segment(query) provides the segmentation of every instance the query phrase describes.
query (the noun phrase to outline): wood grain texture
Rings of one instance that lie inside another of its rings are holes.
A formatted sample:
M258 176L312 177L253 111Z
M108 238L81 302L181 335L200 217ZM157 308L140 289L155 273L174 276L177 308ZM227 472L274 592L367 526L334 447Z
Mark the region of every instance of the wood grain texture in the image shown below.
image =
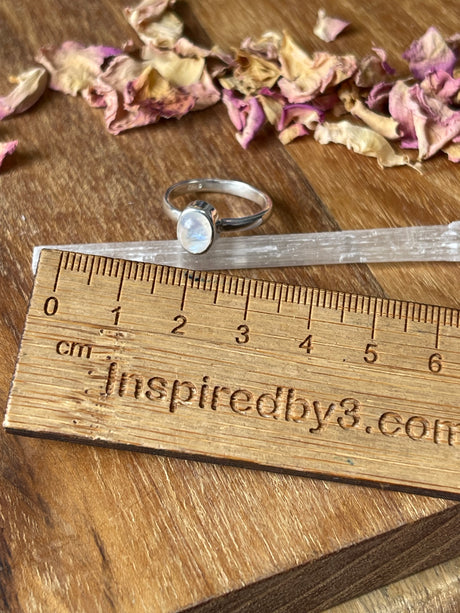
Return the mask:
M298 604L320 610L460 554L458 505L438 499L126 452L15 437L1 432L0 469L0 611L175 611L205 602L225 610L299 610ZM357 157L338 146L322 147L307 138L284 149L268 131L243 152L234 139L233 130L221 104L207 111L114 137L106 133L99 110L88 108L83 101L51 92L30 113L1 123L2 140L20 138L19 151L5 162L1 170L0 313L0 406L5 407L32 282L30 262L34 244L174 238L174 227L161 215L160 196L168 185L187 177L208 175L244 179L269 192L276 204L274 215L260 231L265 233L448 222L459 217L458 168L440 157L427 164L423 177L408 168L380 171L374 161ZM364 55L373 43L387 48L396 65L401 51L434 22L446 36L460 29L455 0L422 2L373 0L359 7L349 1L304 3L299 0L215 1L192 0L180 6L197 37L234 47L248 34L259 34L266 29L288 29L308 50L325 47L310 35L318 7L351 20L353 28L329 48ZM2 43L1 81L29 66L38 46L70 39L116 45L132 35L121 13L123 1L20 0L0 5L0 32ZM319 267L248 272L252 277L459 307L459 265L434 264ZM421 589L420 611L429 598Z

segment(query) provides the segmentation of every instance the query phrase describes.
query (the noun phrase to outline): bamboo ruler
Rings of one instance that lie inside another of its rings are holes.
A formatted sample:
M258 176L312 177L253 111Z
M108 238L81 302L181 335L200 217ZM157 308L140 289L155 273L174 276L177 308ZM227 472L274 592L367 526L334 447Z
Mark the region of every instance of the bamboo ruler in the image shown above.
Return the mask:
M460 310L235 277L223 274L205 273L45 249L41 257L4 424L9 432L156 451L162 453L285 471L460 498Z

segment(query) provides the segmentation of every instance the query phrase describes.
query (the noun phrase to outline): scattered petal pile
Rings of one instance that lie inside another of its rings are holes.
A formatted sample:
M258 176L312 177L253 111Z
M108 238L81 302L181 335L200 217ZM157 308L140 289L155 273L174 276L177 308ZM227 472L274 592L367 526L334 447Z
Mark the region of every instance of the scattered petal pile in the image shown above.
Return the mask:
M431 27L402 54L408 63L408 74L398 78L388 62L385 50L375 46L365 58L322 51L311 54L303 49L286 33L268 32L259 39L246 38L231 55L215 47L209 49L198 46L183 35L183 22L173 10L175 0L142 0L138 6L125 9L124 13L139 42L130 41L117 48L67 41L58 46L47 46L40 49L35 59L40 65L10 80L17 85L9 94L0 98L0 120L24 112L37 102L47 88L85 99L89 105L103 109L106 127L111 134L155 123L161 119L180 118L191 111L202 110L222 100L235 129L238 142L245 149L264 126L270 125L284 145L310 133L320 144L337 143L363 155L375 157L381 167L407 165L419 169L421 162L442 151L454 162L460 162L460 33L445 39L435 27ZM327 43L332 42L350 23L327 15L321 8L312 32ZM0 144L0 165L6 155L14 151L18 141ZM410 158L404 150L415 150Z
M372 53L360 60L352 55L339 56L328 52L317 52L311 55L303 50L286 34L267 33L259 40L246 39L236 57L236 67L230 66L230 75L220 79L230 118L238 131L237 139L245 148L265 123L272 124L284 144L311 132L320 144L339 143L360 154L375 157L381 167L409 164L418 170L421 165L411 161L408 155L394 152L390 140L404 149L418 150L417 161L426 160L441 150L447 153L449 160L457 162L460 156L460 71L457 35L446 41L435 27L430 27L420 40L415 41L404 54L412 75L397 79L383 49L373 48ZM240 65L241 51L245 62Z

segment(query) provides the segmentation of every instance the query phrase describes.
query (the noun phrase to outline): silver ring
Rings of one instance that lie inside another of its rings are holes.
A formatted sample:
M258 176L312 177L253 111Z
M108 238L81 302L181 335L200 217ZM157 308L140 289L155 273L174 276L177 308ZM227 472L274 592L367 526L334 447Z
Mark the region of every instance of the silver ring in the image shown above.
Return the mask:
M260 190L246 183L234 180L212 179L194 179L181 181L168 188L164 195L163 203L166 214L173 220L177 222L177 238L187 251L194 254L200 254L205 252L209 249L220 232L236 230L245 230L257 227L267 219L272 209L272 201L269 196ZM243 198L256 203L262 209L257 212L247 216L236 218L224 218L220 219L214 206L203 200L196 200L190 203L181 211L170 202L175 198L191 192L198 193L205 192L226 194Z

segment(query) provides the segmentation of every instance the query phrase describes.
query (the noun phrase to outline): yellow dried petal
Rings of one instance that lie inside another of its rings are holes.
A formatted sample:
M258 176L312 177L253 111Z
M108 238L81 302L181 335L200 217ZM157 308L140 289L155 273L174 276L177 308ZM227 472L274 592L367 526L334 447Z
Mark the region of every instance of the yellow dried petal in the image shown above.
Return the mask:
M395 152L388 141L382 136L370 128L355 125L345 120L335 123L330 123L326 122L317 126L314 135L315 139L321 144L335 143L345 145L348 149L365 156L375 157L381 167L387 167L407 165L419 170L419 166L411 163L406 155L400 155Z

